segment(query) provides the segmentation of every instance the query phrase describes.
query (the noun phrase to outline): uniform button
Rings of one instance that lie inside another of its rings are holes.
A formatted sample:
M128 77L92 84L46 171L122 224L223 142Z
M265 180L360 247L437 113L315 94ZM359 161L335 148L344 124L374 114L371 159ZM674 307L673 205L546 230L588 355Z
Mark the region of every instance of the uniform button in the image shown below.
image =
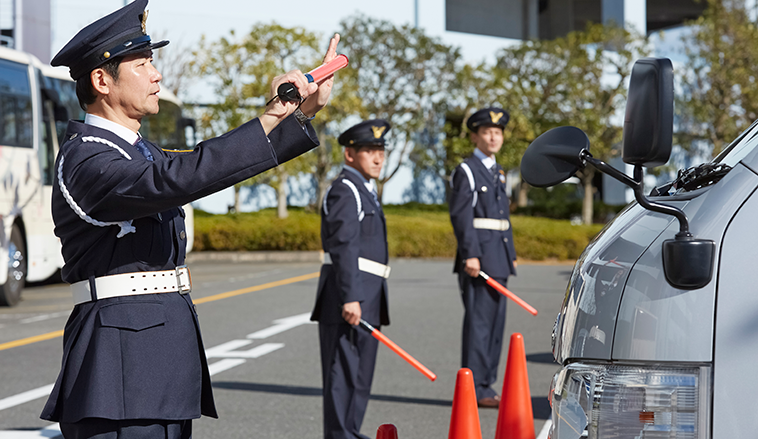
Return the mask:
M500 214L503 214L503 210L500 210Z
M184 240L186 238L186 234L184 230L182 230L179 235L182 240Z
M499 196L497 196L497 200L500 200L502 198ZM502 211L501 212L502 214Z
M504 238L504 242L507 243L508 242L508 238Z

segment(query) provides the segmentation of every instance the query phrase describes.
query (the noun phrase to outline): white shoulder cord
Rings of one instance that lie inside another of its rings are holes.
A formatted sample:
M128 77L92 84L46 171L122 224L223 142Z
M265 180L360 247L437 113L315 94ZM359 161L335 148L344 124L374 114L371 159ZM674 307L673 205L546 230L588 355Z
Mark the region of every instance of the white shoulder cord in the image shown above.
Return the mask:
M473 174L468 164L464 162L460 166L465 172L469 181L470 186L473 193L473 197L472 206L473 207L477 204L478 198L478 194L475 187L475 182ZM455 169L450 177L450 185L453 189L453 178L455 171Z
M135 233L136 229L132 224L132 220L117 222L102 222L94 219L87 215L79 206L72 197L64 183L63 173L64 155L61 153L58 170L58 175L59 185L64 198L75 213L86 222L93 225L101 227L106 227L114 225L118 225L120 230L116 237L120 238L129 233ZM90 136L82 137L82 142L98 142L112 147L117 150L129 160L132 159L122 148L106 139Z
M324 194L322 205L322 209L325 215L329 215L328 214L327 200L329 192L331 190L332 186L331 184L326 190Z
M365 215L362 209L362 205L357 187L350 180L344 179L341 181L348 186L352 191L355 197L357 205L358 216L358 220L361 222Z

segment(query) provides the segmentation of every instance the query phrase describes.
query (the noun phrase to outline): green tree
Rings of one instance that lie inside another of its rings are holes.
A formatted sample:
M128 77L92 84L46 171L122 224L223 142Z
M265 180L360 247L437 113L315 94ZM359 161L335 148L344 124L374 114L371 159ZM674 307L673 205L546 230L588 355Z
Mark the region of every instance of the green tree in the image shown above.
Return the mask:
M519 158L535 136L557 126L572 125L583 129L589 137L592 156L605 161L618 155L622 129L618 121L625 106L628 80L634 61L646 54L646 39L618 27L590 24L585 30L573 32L564 37L553 40L535 40L510 48L503 49L497 56L497 62L490 75L494 92L501 94L501 100L515 105L509 109L516 117L518 127L511 139ZM585 224L591 224L592 218L594 189L592 183L596 171L591 167L587 167L578 174L585 191L581 217Z
M300 27L288 28L273 24L256 24L247 35L238 38L234 31L214 42L208 42L202 38L192 66L196 76L211 79L215 93L219 98L218 102L208 106L198 123L198 129L205 138L218 135L239 126L261 112L268 97L270 85L274 77L296 68L306 70L319 64L321 57L319 51L317 35ZM239 211L239 191L241 187L258 184L267 184L277 192L277 211L280 218L287 217L287 182L289 178L311 170L317 156L311 152L250 179L235 185L235 210Z
M407 25L398 26L388 21L356 15L341 22L342 48L350 59L350 66L345 72L349 85L342 92L354 94L354 98L361 104L356 113L361 119L380 118L388 120L392 127L387 137L386 160L382 176L377 180L378 194L381 199L384 184L391 179L404 164L414 146L424 144L421 134L431 137L442 130L438 105L448 99L448 92L455 84L455 69L460 57L459 50L444 44L438 39L426 35L423 30Z
M713 154L717 154L732 140L758 117L758 75L755 68L758 63L758 28L750 16L745 0L707 0L707 7L703 15L691 23L692 33L683 38L688 61L679 79L683 89L677 107L682 127L678 134L679 143L685 147L691 146L694 141L704 140L713 146Z

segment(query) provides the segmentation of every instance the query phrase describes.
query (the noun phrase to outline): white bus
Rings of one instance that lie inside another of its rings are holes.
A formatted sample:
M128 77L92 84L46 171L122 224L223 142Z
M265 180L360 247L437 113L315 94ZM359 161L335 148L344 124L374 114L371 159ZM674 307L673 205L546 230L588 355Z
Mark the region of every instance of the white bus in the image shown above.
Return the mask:
M54 235L51 208L52 183L54 176L54 161L69 119L83 120L84 114L76 99L75 85L65 69L53 69L27 53L0 47L0 306L13 306L19 301L26 282L44 281L57 273L63 264L59 239ZM185 132L187 127L191 128L192 145L194 145L194 121L182 117L181 103L172 93L161 91L160 114L143 120L142 134L166 149L188 149ZM185 206L188 236L188 252L192 247L193 213L190 206Z

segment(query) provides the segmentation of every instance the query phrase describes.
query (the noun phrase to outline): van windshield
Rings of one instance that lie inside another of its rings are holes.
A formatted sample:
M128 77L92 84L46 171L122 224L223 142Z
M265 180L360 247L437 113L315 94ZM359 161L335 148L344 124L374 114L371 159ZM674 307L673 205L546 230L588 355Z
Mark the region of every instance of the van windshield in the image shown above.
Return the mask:
M756 121L735 140L722 151L713 161L715 163L724 164L733 167L744 158L758 146L758 121Z

